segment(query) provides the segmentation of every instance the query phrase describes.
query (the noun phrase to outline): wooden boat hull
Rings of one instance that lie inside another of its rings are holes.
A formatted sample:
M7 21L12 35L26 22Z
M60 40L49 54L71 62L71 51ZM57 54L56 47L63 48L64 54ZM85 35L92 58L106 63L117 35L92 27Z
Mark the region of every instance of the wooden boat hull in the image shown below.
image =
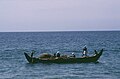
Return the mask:
M103 48L101 51L93 56L87 57L73 58L64 58L50 59L42 59L36 58L32 57L34 58L30 57L27 53L24 53L24 54L26 58L29 63L86 63L93 62L97 62L101 55L102 55L103 51Z

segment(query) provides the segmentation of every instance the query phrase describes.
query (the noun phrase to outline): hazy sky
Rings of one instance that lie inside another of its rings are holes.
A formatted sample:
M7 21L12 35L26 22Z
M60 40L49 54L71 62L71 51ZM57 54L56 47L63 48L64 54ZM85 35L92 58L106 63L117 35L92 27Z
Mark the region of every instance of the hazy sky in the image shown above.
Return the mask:
M91 30L120 30L120 0L0 0L0 31L67 31L74 30L72 31Z

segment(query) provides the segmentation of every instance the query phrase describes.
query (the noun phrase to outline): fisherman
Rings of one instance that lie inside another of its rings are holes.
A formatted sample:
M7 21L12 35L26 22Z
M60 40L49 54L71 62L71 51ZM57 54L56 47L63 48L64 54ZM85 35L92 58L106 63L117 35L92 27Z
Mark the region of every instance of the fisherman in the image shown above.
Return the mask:
M95 54L98 54L96 50L94 50Z
M32 61L30 62L34 63L33 56L33 55L35 52L33 49L31 55Z
M83 49L82 56L85 56L86 57L88 52L87 49L86 44Z
M56 53L54 53L54 57L56 57Z
M58 51L57 50L56 57L60 57L60 52Z
M72 55L74 56L71 56L75 58L76 57L73 51Z
M33 58L33 54L36 52L33 50L32 49L31 58Z

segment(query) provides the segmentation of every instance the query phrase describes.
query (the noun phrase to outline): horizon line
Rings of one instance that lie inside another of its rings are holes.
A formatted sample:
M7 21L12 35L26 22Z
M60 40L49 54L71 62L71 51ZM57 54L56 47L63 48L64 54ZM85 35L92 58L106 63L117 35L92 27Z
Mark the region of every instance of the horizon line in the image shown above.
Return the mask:
M87 32L92 31L90 32L95 31L120 31L120 30L42 30L40 31L36 30L26 31L28 30L25 30L21 31L0 31L1 32L85 32L89 31Z

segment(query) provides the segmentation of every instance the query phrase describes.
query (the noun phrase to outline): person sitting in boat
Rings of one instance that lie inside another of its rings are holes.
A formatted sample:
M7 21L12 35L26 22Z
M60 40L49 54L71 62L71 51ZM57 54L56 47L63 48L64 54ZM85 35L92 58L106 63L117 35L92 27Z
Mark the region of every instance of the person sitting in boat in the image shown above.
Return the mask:
M73 51L72 56L73 57L75 58L76 57Z
M55 52L53 56L56 57L56 53Z
M88 52L87 49L86 45L83 49L82 56L85 56L86 57Z
M56 57L60 57L60 52L58 51L57 50Z

